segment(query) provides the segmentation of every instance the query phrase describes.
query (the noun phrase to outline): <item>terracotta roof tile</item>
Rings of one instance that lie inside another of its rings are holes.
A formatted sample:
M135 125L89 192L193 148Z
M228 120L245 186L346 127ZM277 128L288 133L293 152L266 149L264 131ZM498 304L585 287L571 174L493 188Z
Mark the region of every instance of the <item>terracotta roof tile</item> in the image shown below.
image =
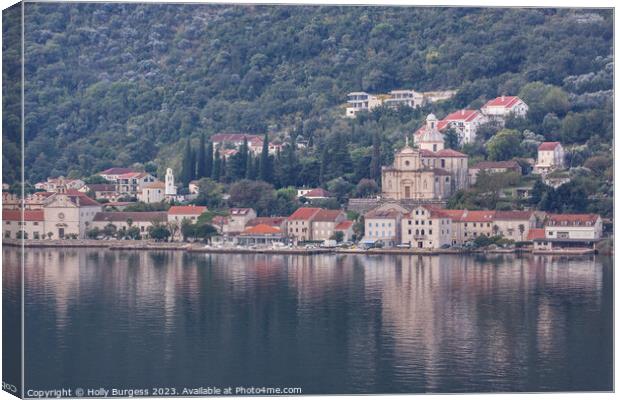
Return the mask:
M132 168L128 168L114 167L98 173L100 174L98 175L120 175L132 172L137 172Z
M259 224L254 226L248 227L240 235L273 235L282 233L280 229L266 224Z
M551 151L555 149L558 145L562 145L561 144L560 142L543 142L539 145L538 150L541 151Z
M200 215L207 211L207 207L201 206L190 205L188 206L171 206L168 211L168 215Z
M442 121L447 122L460 121L469 122L482 115L476 110L464 109L452 113L446 116Z
M340 210L330 210L322 209L315 215L314 220L316 221L331 222L335 222L337 218L343 214L344 213Z
M527 240L532 241L532 240L543 239L545 238L545 230L541 228L532 228L534 229L530 229L528 233Z
M596 214L548 214L547 225L554 226L582 226L588 224L594 224L600 216Z
M288 220L308 220L315 216L321 209L320 208L306 207L301 207L288 217Z
M334 229L337 230L347 230L352 226L354 222L350 220L345 220L336 225Z
M44 210L23 210L23 221L44 221ZM22 217L19 209L17 210L2 210L2 221L21 221Z
M515 96L501 96L487 102L483 107L501 107L510 108L517 104L520 100L520 98Z

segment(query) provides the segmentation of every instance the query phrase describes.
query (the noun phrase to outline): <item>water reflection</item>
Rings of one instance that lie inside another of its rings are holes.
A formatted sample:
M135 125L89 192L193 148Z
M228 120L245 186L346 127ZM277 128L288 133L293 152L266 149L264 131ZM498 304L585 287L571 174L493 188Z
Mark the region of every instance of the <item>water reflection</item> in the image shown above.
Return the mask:
M321 256L211 255L174 252L116 252L104 250L30 250L26 255L27 388L67 386L120 387L235 385L300 386L307 393L446 392L477 391L611 390L611 309L612 290L611 259L591 256L578 258L494 256ZM13 250L5 250L5 256L14 257Z

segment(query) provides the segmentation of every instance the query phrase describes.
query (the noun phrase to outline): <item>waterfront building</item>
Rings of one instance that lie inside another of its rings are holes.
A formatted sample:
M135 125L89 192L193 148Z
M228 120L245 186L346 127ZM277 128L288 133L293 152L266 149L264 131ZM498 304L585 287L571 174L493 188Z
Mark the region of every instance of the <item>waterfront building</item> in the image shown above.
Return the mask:
M494 220L494 226L498 227L494 229L494 234L518 242L526 240L530 230L536 227L537 218L534 211L516 211L511 210L507 211L495 211Z
M202 214L207 211L207 207L203 206L189 205L183 206L171 206L167 213L167 218L166 218L168 222L176 222L180 226L183 220L187 220L192 223L195 223Z
M271 226L277 228L284 232L286 231L287 217L257 217L248 221L245 226L246 228L258 225L266 225Z
M312 217L311 226L312 235L311 240L320 241L330 240L334 235L336 226L341 222L346 221L346 216L344 212L340 210L332 210L322 209Z
M21 238L26 239L42 239L46 238L45 222L44 217L44 213L43 209L33 210L7 209L2 209L3 233L3 238L12 239L17 239Z
M301 207L288 217L287 222L287 230L288 236L296 242L299 241L308 241L312 240L312 218L322 209L313 207Z
M504 121L507 118L512 115L519 117L525 117L529 109L528 105L523 100L516 96L503 96L498 97L487 102L481 109L483 114L492 119Z
M51 195L44 201L43 207L45 224L46 236L52 239L62 239L68 237L76 237L80 239L85 238L85 233L93 220L96 213L102 210L101 204L85 195L85 194L76 190L68 190L61 187L58 192Z
M521 174L522 170L520 165L517 161L513 160L507 161L485 161L479 162L473 166L469 167L469 184L473 186L476 182L478 174L482 171L489 173L496 173L515 172Z
M96 213L92 222L91 228L97 228L101 230L105 229L109 224L114 225L117 231L120 230L127 230L131 227L137 227L140 231L141 238L148 238L148 229L155 224L164 224L167 220L167 213L163 211L135 212L116 211L114 212L100 212Z
M343 235L342 240L344 242L349 242L353 241L354 232L353 229L354 221L349 220L345 220L337 224L334 228L334 233L341 232L342 232Z
M404 215L410 210L397 202L386 202L364 214L364 236L361 241L365 245L375 245L379 243L384 247L392 247L401 244L401 221Z
M286 231L274 226L266 224L258 224L256 225L246 227L237 237L237 243L240 245L272 245L276 243L286 243L287 239L286 235Z
M407 139L405 146L395 154L393 165L382 167L382 198L396 200L431 200L446 199L456 191L468 187L468 176L467 155L451 149L444 149L443 137L438 130L438 121L434 115L430 114L427 118L427 128L418 141L418 147L410 147Z
M413 248L436 249L451 245L451 241L452 235L451 231L452 223L450 216L441 209L427 205L415 206L409 213L404 215L401 221L401 243L406 244Z
M564 159L565 157L564 150L560 142L544 142L539 145L537 161L533 172L544 175L554 170L560 169L564 169Z

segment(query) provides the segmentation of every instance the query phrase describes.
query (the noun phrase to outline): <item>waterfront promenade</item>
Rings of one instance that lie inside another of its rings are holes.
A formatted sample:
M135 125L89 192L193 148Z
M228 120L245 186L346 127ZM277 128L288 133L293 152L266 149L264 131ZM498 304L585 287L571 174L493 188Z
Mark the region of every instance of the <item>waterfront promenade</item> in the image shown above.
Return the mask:
M202 243L172 242L158 242L145 240L128 241L124 240L31 240L3 239L3 245L18 247L23 246L29 248L104 248L114 251L156 250L179 251L184 251L196 253L251 254L283 254L306 255L335 253L342 254L391 255L428 255L451 254L490 253L510 254L520 253L575 255L594 254L596 250L584 248L539 251L528 247L518 249L514 248L476 249L456 249L452 248L442 249L396 248L375 248L371 249L353 248L343 248L305 247L258 247L224 246L218 247L206 245Z

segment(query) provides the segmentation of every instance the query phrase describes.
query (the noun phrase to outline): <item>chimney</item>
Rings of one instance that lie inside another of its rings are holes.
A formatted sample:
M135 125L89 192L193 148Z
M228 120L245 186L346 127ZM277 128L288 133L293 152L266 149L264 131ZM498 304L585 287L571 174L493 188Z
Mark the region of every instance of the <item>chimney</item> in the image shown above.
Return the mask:
M502 101L506 100L505 99L505 95L502 95L501 98Z
M461 115L464 115L465 114L465 110L463 110L465 109L461 110Z

